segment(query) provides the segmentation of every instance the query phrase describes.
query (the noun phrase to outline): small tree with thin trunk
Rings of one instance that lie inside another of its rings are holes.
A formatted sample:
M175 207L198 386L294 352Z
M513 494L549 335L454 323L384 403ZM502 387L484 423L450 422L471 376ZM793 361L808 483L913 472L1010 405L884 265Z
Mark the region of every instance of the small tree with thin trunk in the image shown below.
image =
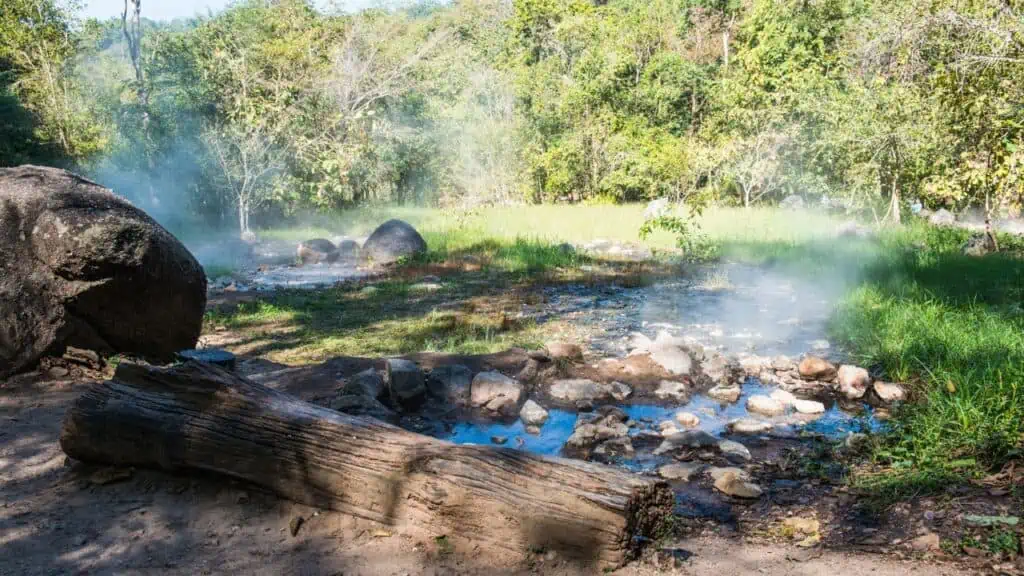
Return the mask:
M240 233L245 234L250 231L249 220L251 213L269 199L272 177L285 167L285 157L286 147L278 142L278 130L262 118L250 122L242 121L209 125L204 131L203 137L216 168L217 180L225 193L229 195L237 210Z

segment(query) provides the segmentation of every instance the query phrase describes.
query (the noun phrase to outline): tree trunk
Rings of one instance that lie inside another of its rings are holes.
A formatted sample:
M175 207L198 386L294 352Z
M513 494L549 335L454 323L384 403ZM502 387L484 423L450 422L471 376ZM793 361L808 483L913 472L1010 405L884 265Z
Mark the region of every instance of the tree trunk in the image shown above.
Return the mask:
M892 217L892 221L896 224L900 224L901 220L901 206L900 193L898 185L898 178L894 178L892 185L891 196L890 213Z
M723 51L724 63L724 68L728 68L729 62L729 33L728 29L722 32Z
M71 458L115 465L197 470L218 473L259 484L295 501L339 511L404 529L420 527L433 537L448 536L460 551L467 543L478 547L479 558L500 550L521 554L533 546L556 550L561 556L601 568L620 565L633 556L640 544L660 533L674 506L673 494L665 483L601 465L565 459L540 457L511 449L452 444L399 429L372 419L349 416L307 403L207 364L192 362L165 369L122 363L112 380L91 386L69 409L61 430L61 447Z

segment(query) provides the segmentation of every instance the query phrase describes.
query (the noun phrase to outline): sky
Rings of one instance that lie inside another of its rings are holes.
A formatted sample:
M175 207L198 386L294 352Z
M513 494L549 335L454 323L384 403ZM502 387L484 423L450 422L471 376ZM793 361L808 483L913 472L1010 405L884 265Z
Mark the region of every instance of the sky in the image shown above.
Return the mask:
M208 10L219 11L229 4L230 0L143 0L142 7L142 16L154 20L172 20L179 17L191 17L197 14L206 14ZM95 17L101 19L120 16L124 8L124 0L85 0L85 7L81 15L85 17ZM372 4L377 4L376 0L340 0L335 3L342 6L347 10L358 10Z

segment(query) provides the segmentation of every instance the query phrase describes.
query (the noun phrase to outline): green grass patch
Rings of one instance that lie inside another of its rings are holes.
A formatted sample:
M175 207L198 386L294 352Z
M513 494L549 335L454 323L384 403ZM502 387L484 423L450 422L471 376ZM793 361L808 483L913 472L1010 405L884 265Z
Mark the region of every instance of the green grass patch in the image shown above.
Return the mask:
M937 489L954 478L965 478L1002 465L1008 460L1020 456L1024 422L1024 261L1011 254L996 254L977 259L959 254L963 231L913 226L885 238L885 248L866 270L863 281L845 297L831 325L835 337L854 351L861 364L881 368L890 379L911 384L914 401L898 411L893 430L875 452L876 461L893 469L879 486L869 486L874 493L901 500L919 491Z
M237 350L283 362L302 363L319 361L336 356L383 356L425 351L470 354L495 352L515 346L533 348L540 346L541 335L533 323L510 318L499 303L484 309L474 302L477 296L489 296L500 302L511 297L503 291L511 286L503 279L480 277L472 283L454 284L448 281L437 291L417 290L415 284L401 281L384 282L365 288L335 288L317 291L283 291L259 300L239 303L231 308L207 312L207 332L223 328L242 334L245 339L234 346Z

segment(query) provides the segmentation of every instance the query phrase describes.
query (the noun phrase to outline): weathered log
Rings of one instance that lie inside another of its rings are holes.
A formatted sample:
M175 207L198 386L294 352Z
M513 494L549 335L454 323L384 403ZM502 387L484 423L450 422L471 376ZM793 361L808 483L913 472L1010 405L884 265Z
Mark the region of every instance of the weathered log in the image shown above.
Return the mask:
M542 457L510 449L454 444L417 434L368 418L349 416L310 404L208 364L190 362L164 369L130 364L120 364L112 380L91 386L70 408L63 424L60 443L67 455L87 462L177 470L194 469L229 475L270 489L289 499L400 527L418 526L437 536L481 546L481 555L490 547L520 553L535 547L554 549L561 555L601 567L617 566L630 559L644 542L657 534L672 511L674 498L667 484L612 468L573 460Z

